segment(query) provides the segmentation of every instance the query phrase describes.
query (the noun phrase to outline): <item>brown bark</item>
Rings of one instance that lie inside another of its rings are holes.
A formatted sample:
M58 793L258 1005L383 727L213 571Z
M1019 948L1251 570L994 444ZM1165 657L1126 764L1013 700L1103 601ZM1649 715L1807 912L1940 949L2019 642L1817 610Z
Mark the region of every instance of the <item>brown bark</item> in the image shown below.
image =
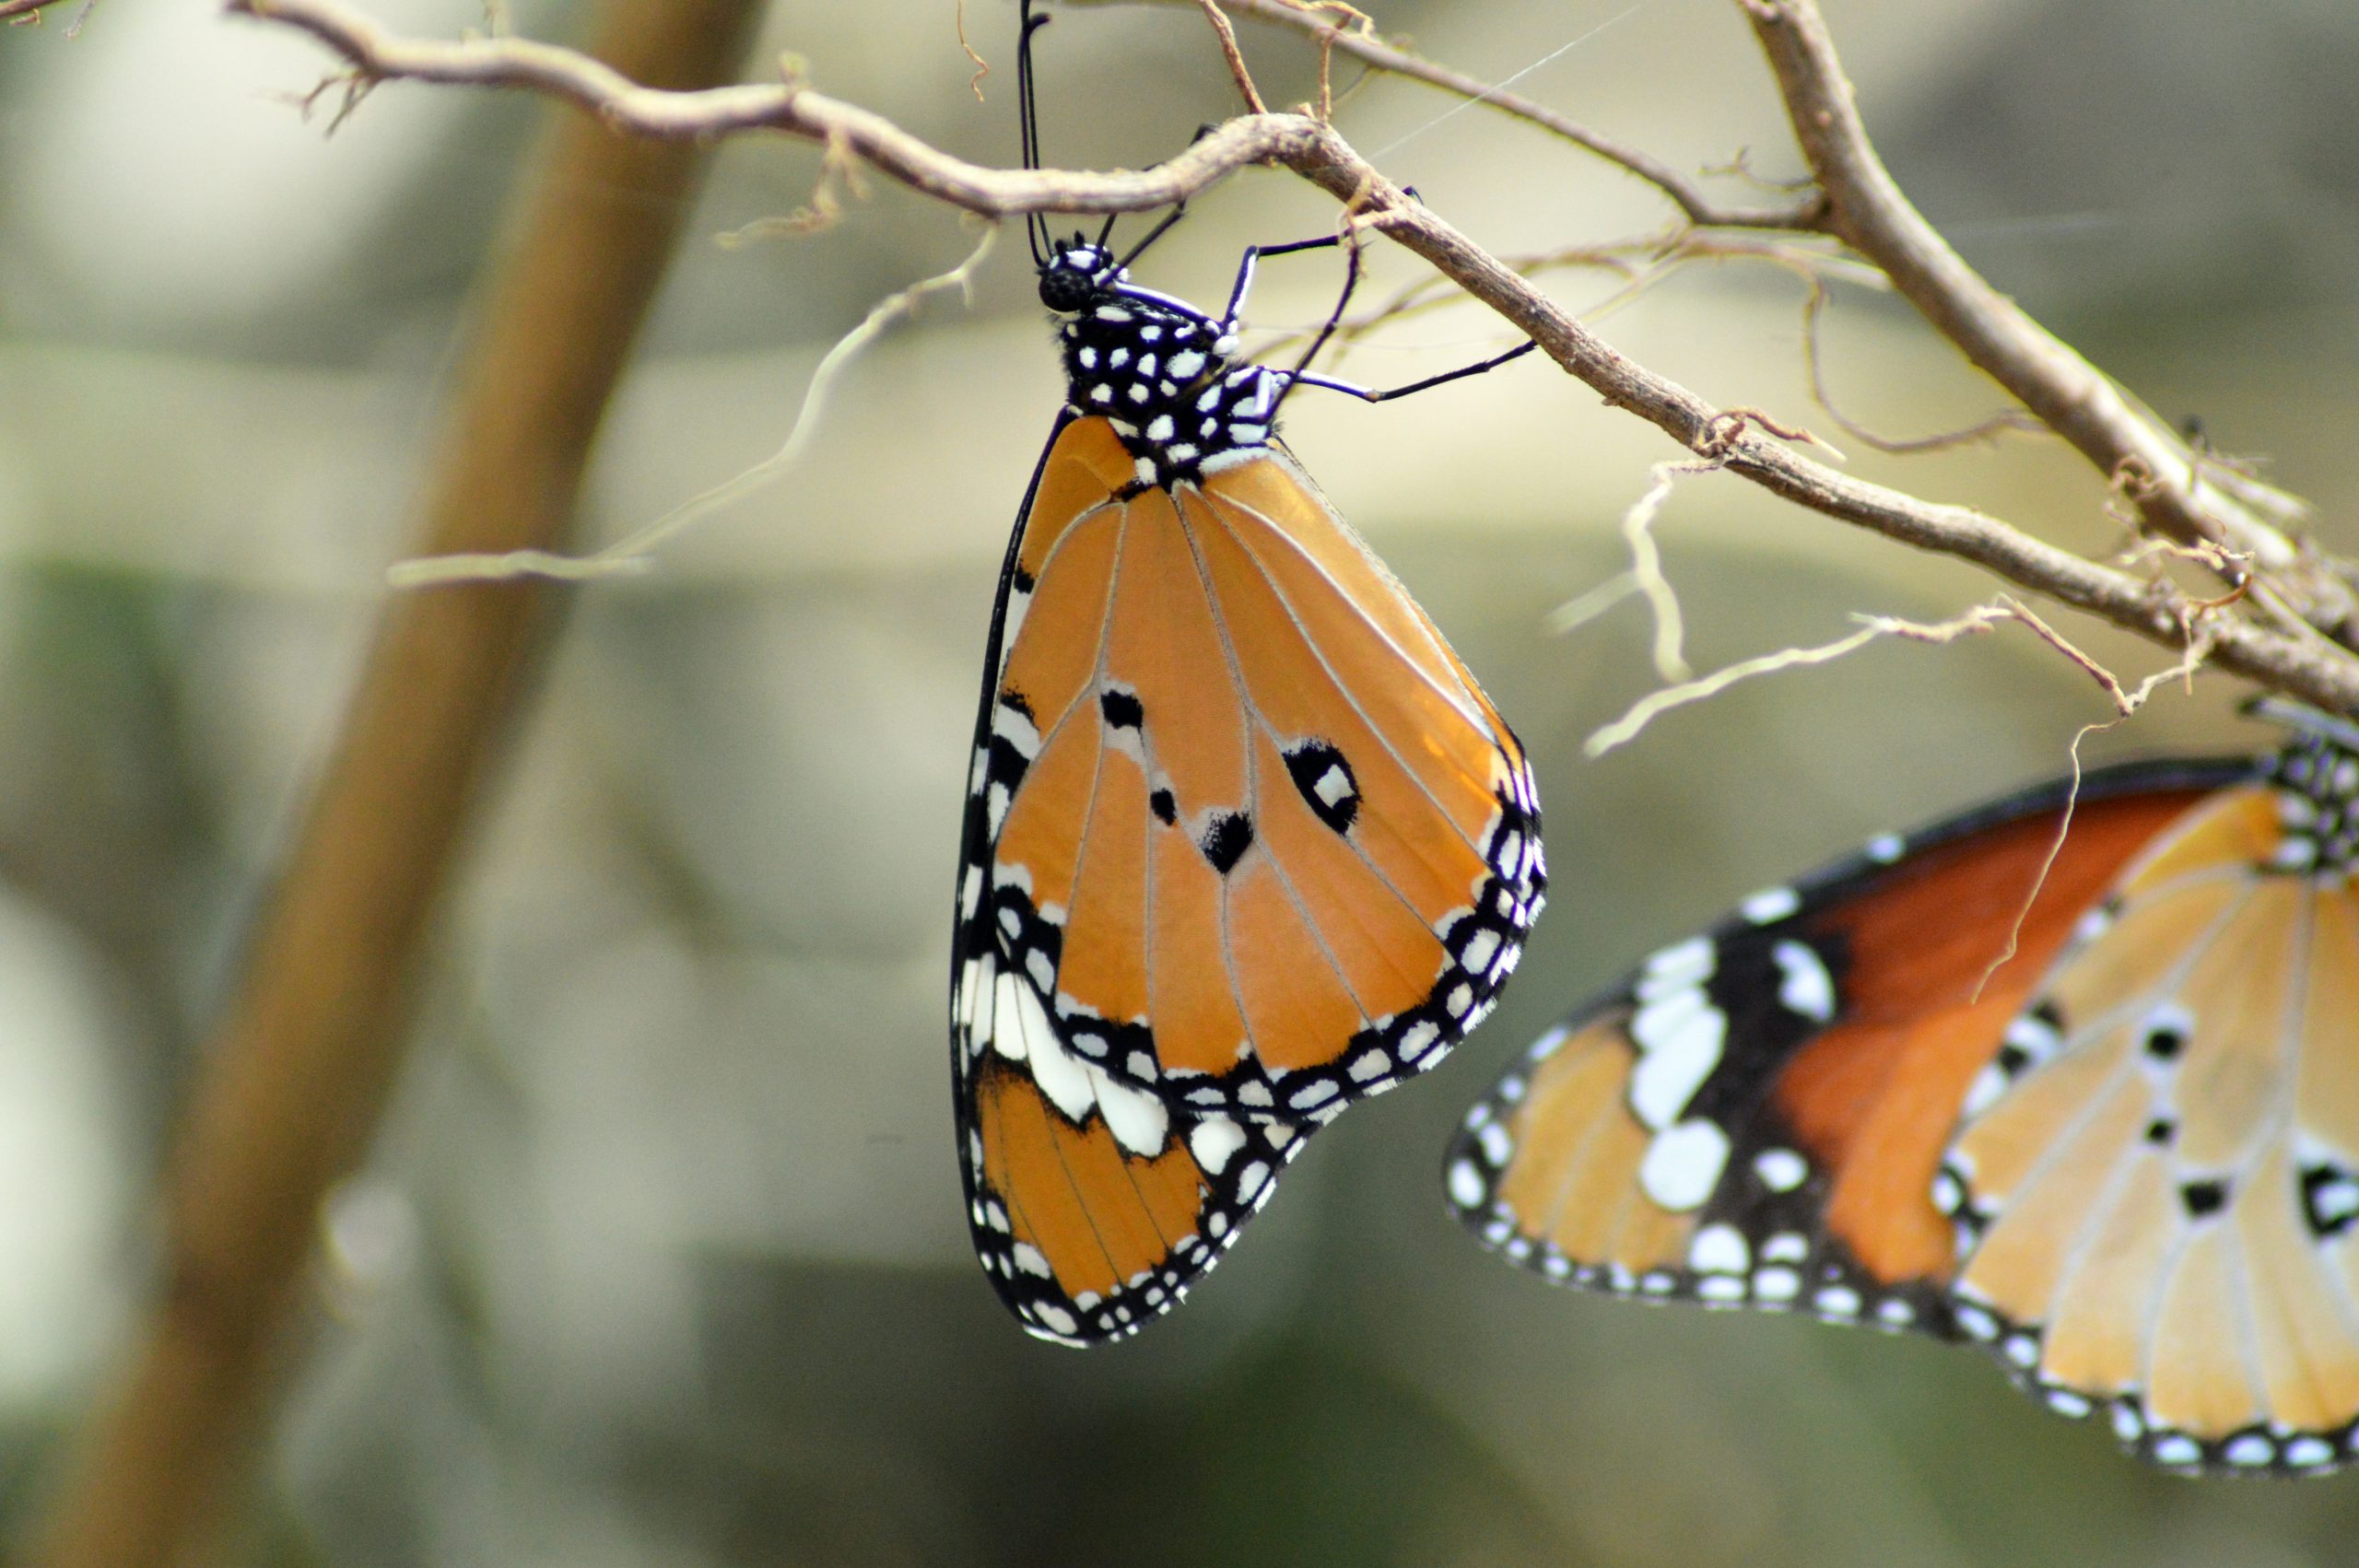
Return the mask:
M252 1451L276 1352L304 1293L323 1194L364 1157L408 1035L419 952L529 673L554 590L521 582L445 588L391 600L311 813L258 923L243 979L220 1023L167 1176L165 1284L116 1384L94 1414L32 1560L51 1568L149 1568L186 1561L202 1543ZM676 240L701 155L692 145L650 143L568 112L553 127L516 214L511 246L486 296L420 532L421 554L548 547L561 542L596 431ZM729 77L760 7L757 0L610 0L593 50L628 76L687 89Z

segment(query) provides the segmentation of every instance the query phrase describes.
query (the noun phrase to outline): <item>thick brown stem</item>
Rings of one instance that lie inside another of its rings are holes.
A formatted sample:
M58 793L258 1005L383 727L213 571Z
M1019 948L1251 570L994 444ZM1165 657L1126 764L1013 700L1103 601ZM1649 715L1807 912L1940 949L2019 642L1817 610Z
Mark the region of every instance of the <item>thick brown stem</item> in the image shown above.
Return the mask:
M410 992L421 946L545 626L549 589L513 583L451 588L392 599L315 804L253 939L249 967L212 1044L168 1178L165 1284L120 1381L89 1426L34 1560L47 1568L156 1568L185 1559L221 1510L261 1407L274 1352L303 1293L323 1194L364 1156L408 1034ZM550 547L566 531L589 450L678 233L700 155L694 147L627 137L581 116L560 117L515 225L516 242L487 299L417 548L426 554ZM735 68L759 0L611 0L596 52L630 76L688 88L728 78Z

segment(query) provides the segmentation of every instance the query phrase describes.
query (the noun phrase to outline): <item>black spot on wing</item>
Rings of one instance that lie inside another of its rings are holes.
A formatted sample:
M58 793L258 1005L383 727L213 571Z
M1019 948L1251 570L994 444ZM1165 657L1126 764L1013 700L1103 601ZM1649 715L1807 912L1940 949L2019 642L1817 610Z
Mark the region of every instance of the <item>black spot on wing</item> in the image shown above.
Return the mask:
M1217 872L1224 876L1229 873L1252 844L1255 836L1251 818L1247 813L1231 812L1215 815L1199 843L1200 851Z
M1100 694L1101 713L1109 728L1137 730L1142 727L1144 716L1143 705L1133 693L1117 689L1109 689Z
M1284 755L1291 778L1309 807L1322 824L1338 834L1345 833L1355 822L1362 800L1353 770L1342 751L1324 740L1301 741Z
M1176 824L1176 801L1171 790L1159 788L1152 791L1149 801L1150 808L1156 820L1168 826Z

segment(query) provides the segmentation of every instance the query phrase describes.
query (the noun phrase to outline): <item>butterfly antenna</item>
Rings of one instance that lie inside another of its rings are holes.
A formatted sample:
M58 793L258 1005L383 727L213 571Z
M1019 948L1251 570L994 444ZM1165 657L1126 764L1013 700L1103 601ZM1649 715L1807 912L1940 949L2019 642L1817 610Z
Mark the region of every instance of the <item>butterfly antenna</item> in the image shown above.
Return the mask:
M1023 167L1030 170L1040 167L1037 99L1033 65L1033 37L1052 19L1047 15L1034 15L1031 0L1024 0L1021 14L1017 70L1019 102L1019 124ZM1027 235L1036 265L1046 264L1052 248L1048 242L1048 223L1044 215L1034 211L1026 215Z

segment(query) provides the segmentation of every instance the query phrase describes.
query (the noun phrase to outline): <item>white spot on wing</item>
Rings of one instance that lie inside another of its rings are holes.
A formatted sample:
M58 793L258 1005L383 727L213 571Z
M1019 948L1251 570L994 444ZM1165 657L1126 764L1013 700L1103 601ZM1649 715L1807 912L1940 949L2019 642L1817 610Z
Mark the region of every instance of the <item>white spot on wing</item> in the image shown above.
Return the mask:
M1808 1176L1808 1163L1793 1150L1780 1147L1766 1149L1756 1154L1753 1163L1755 1171L1764 1187L1774 1192L1788 1192L1799 1188Z
M1688 1256L1688 1267L1703 1273L1743 1274L1751 1268L1750 1249L1743 1235L1731 1225L1717 1223L1700 1228L1693 1238Z
M1224 1170L1228 1161L1246 1141L1245 1130L1233 1120L1215 1117L1201 1122L1189 1135L1189 1147L1199 1167L1208 1174L1216 1176Z
M1082 1065L1109 1129L1125 1151L1142 1157L1152 1157L1164 1151L1168 1132L1168 1110L1157 1095L1125 1085L1095 1067ZM1038 1052L1034 1071L1038 1077Z
M1833 978L1817 953L1802 942L1785 940L1774 944L1771 956L1780 970L1779 1000L1790 1012L1819 1023L1828 1022L1835 1014L1836 998Z
M1700 993L1690 991L1640 1011L1629 1030L1645 1053L1633 1071L1627 1094L1632 1112L1649 1129L1661 1130L1676 1119L1721 1059L1727 1024L1725 1014L1703 1001Z
M1674 991L1697 986L1713 976L1717 954L1711 939L1699 936L1657 952L1646 960L1636 992L1641 1000L1651 1000Z
M1727 1135L1714 1123L1698 1117L1666 1128L1650 1140L1639 1169L1641 1188L1658 1206L1675 1212L1690 1211L1705 1203L1719 1182L1731 1148Z

